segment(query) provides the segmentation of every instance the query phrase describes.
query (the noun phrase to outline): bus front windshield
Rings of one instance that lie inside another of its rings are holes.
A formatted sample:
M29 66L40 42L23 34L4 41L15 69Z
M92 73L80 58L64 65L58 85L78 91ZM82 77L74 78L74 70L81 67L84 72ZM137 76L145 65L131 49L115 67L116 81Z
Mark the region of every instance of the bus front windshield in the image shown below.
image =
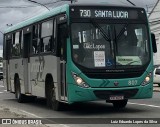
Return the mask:
M114 24L99 23L95 22L91 22L89 23L74 23L71 25L72 41L72 57L74 62L86 68L96 69L100 68L111 69L116 69L135 68L146 65L149 61L150 60L149 47L149 43L147 31L147 28L145 24L136 24L138 23L132 24L128 23Z

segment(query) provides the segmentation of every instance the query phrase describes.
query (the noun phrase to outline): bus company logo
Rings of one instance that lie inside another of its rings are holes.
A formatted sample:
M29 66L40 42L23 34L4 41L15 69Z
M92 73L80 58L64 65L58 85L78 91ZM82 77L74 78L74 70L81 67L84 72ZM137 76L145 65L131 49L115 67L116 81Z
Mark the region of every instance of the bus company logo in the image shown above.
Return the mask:
M115 81L114 84L114 86L118 86L119 84L119 82Z

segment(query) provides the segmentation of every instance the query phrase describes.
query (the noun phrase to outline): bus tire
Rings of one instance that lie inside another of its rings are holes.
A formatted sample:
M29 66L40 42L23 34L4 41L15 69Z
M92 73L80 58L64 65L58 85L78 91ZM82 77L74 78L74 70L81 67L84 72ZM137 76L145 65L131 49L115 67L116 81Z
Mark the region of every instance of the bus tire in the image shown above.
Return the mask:
M15 95L17 99L18 102L21 103L25 101L25 95L21 94L21 91L20 82L18 78L16 78L15 85L15 89L16 87L15 91Z
M126 100L117 100L112 102L114 108L119 109L125 108L127 104L128 100L129 99L124 99Z
M56 100L55 90L53 81L52 80L47 83L50 83L46 86L48 86L48 88L46 92L47 102L47 106L51 108L55 111L59 111L63 108L60 107L62 107L62 103Z

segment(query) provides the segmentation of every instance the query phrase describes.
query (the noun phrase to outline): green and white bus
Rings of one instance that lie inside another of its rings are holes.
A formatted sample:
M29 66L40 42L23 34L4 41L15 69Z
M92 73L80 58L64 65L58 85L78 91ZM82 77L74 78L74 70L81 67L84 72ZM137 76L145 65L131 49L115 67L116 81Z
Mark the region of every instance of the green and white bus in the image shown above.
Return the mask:
M154 35L150 33L146 12L143 8L111 5L101 5L65 4L33 18L29 19L7 29L4 35L4 51L3 55L4 75L4 83L9 91L13 92L18 100L18 102L24 102L27 96L43 97L47 99L47 105L51 107L55 110L60 110L62 103L66 103L71 104L75 102L79 102L99 100L104 100L107 102L113 103L113 106L117 108L122 108L126 106L128 99L138 99L151 98L153 93L153 52L156 52L156 45Z

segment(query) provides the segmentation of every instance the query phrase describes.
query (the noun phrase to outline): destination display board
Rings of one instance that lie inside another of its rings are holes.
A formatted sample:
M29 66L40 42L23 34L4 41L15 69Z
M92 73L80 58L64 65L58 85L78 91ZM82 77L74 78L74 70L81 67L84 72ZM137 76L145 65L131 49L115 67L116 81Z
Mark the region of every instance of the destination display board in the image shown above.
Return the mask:
M107 7L109 6L105 7L98 6L92 7L85 7L81 6L83 7L78 6L72 7L71 5L70 10L71 18L86 18L103 19L140 19L138 18L142 19L146 18L145 10L140 8L135 9L137 8L135 8L115 7Z

